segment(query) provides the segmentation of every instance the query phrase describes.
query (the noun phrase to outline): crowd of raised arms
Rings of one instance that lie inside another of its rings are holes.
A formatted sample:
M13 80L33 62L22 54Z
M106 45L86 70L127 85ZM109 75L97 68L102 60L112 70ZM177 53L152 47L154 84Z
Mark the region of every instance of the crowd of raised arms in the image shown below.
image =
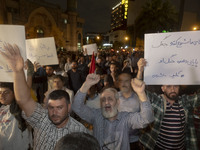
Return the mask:
M2 55L6 62L13 71L13 83L5 82L0 82L0 150L85 150L189 150L200 150L200 86L192 86L168 85L146 85L143 81L143 74L145 66L148 62L143 58L143 52L139 51L131 53L124 53L119 54L114 52L108 53L100 51L95 54L95 73L89 73L89 69L91 65L91 56L85 55L78 53L58 53L59 65L54 65L42 66L37 62L24 61L22 57L18 46L7 43L3 46L4 51L0 51L0 55ZM27 69L27 78L24 70Z

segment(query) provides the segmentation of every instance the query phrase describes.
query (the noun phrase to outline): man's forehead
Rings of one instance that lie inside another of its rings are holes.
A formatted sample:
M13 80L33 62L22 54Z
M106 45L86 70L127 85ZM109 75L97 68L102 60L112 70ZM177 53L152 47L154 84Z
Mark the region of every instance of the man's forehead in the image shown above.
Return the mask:
M101 98L110 97L114 97L114 93L110 91L105 91L101 94Z
M12 91L8 88L4 87L0 87L0 91Z
M171 86L176 87L180 87L180 85L161 85L164 87L173 87Z
M66 102L65 98L60 98L62 99L55 99L57 100L50 99L48 100L48 104L52 105L65 104Z

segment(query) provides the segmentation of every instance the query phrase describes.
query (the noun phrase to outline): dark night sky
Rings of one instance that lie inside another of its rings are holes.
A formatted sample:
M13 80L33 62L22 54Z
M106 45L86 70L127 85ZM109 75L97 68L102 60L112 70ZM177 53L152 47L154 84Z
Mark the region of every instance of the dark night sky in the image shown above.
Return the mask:
M85 19L84 30L84 32L106 32L110 30L110 25L111 13L112 7L119 3L122 0L77 0L78 2L78 10L79 16ZM44 0L46 1L59 4L61 7L61 8L65 10L66 8L66 0Z

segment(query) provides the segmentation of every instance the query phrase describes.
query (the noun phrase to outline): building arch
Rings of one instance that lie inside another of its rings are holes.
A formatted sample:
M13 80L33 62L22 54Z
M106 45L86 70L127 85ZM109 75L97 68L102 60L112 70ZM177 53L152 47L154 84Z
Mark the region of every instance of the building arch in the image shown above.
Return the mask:
M52 35L55 39L55 42L57 47L66 47L66 43L63 36L63 32L58 28L55 20L48 10L47 9L43 7L40 7L32 11L28 18L28 22L25 24L26 30L26 38L28 39L33 38L48 37L52 37Z

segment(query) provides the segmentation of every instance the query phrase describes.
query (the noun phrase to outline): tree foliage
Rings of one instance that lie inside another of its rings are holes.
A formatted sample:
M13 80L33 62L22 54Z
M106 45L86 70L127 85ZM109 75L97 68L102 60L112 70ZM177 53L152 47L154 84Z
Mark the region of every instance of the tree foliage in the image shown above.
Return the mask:
M138 16L135 21L135 25L136 37L143 38L144 34L146 33L150 33L161 32L162 30L173 31L177 29L178 18L178 14L172 4L167 0L153 0L146 2L142 9L141 13Z

